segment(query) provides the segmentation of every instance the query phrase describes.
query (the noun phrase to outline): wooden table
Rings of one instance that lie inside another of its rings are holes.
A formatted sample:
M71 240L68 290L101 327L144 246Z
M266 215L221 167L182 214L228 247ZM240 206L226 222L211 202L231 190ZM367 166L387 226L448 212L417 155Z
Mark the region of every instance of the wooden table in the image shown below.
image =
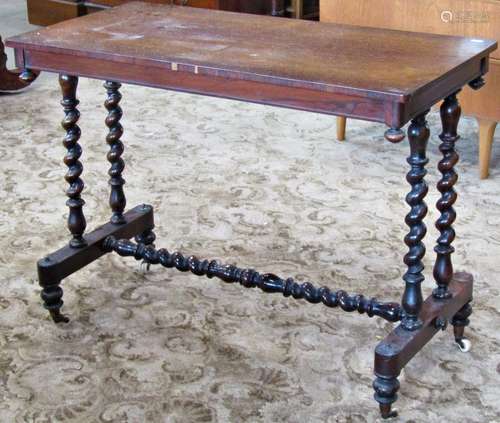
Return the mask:
M15 69L10 71L7 67L7 56L4 50L4 46L1 36L0 39L0 93L10 93L20 91L28 86L35 80L38 75L36 72L30 71L22 71Z
M464 85L480 87L488 66L489 55L497 46L490 41L353 27L160 5L130 3L115 10L84 17L9 39L8 45L15 48L19 67L59 73L63 99L66 156L69 212L68 227L72 235L68 245L38 261L38 270L44 304L56 323L68 321L61 313L63 291L60 286L62 280L106 253L114 252L146 262L260 289L352 312L356 311L400 323L376 348L374 389L383 417L392 417L391 405L396 400L399 387L398 377L405 364L449 321L454 327L455 341L466 351L469 342L462 336L471 311L473 276L465 273L454 273L452 263L456 193L453 187L457 179L454 167L459 158L455 148L460 111L456 95ZM326 287L317 288L310 283L300 284L293 280L183 255L154 247L153 208L143 204L125 212L123 144L119 87L122 82L349 117L385 123L389 127L385 135L390 142L401 142L405 136L401 128L411 120L408 132L410 151L406 178L411 187L406 199L411 210L404 220L410 229L404 240L409 249L405 257L404 289L401 302L384 302ZM81 194L83 188L78 103L76 93L79 76L105 79L106 100L110 171L110 221L87 234ZM440 235L435 247L436 257L433 275L437 287L424 302L422 292L426 203L426 149L430 133L426 121L428 110L441 100L442 132L440 150L444 156L437 166L443 175L437 186L441 196L437 204L440 215L436 223Z

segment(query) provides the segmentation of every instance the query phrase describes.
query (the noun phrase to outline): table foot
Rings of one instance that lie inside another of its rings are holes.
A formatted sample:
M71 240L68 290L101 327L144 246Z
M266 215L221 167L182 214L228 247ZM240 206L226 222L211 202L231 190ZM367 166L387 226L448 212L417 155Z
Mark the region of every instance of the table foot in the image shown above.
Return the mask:
M375 391L374 398L379 403L379 407L382 418L385 419L395 417L398 415L397 411L392 409L392 405L397 399L397 392L399 389L400 385L397 377L392 377L386 378L377 376L373 384L373 387Z
M472 299L473 277L467 273L455 273L448 287L450 298L446 299L439 299L431 295L423 304L418 318L423 322L421 328L413 331L405 329L402 324L397 327L375 348L375 372L376 378L374 386L376 392L375 399L379 402L383 418L390 417L390 405L397 400L396 391L400 384L396 384L397 378L404 367L434 336L438 331L446 329L447 323L451 320L455 333L455 339L461 350L465 351L470 347L470 343L463 336L463 329L468 323L468 318L472 311L469 303Z
M470 351L472 345L471 341L464 336L464 331L466 326L470 324L469 318L472 313L472 308L470 304L471 303L467 303L453 316L452 323L454 331L454 335L455 341L462 352L466 352Z
M65 323L70 322L68 318L61 314L60 310L63 305L62 296L63 298L63 289L59 286L61 281L60 280L47 282L45 280L40 283L42 286L42 290L40 295L42 300L44 304L44 308L48 310L52 319L56 323Z
M105 239L111 236L118 236L128 239L152 230L154 226L153 208L148 205L141 205L124 214L125 223L121 224L108 223L84 235L86 245L77 249L68 245L38 261L38 276L40 285L42 289L41 296L45 307L50 313L53 320L57 323L70 321L60 311L63 305L63 289L58 285L67 277L96 260L107 252L103 247Z
M398 416L398 411L394 409L392 409L392 405L390 404L381 404L379 405L380 409L380 412L383 419L385 419L394 418Z
M56 324L61 323L67 323L71 320L69 318L61 313L60 310L50 310L49 312L52 319Z

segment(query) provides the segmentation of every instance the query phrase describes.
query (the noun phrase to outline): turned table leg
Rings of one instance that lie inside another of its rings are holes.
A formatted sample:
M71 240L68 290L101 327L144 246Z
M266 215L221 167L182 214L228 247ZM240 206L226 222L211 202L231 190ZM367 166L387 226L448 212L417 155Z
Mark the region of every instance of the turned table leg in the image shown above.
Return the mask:
M105 123L109 130L106 140L110 148L108 153L107 158L111 166L108 172L109 176L110 194L109 202L112 213L110 222L116 224L122 224L126 222L123 215L126 205L126 199L123 188L125 181L122 176L125 164L121 157L124 151L124 146L121 140L123 133L123 128L120 122L123 113L119 103L122 97L119 91L121 84L115 82L107 81L103 84L107 92L107 97L105 103L105 107L108 111L108 115L106 118Z
M69 208L69 213L67 223L68 228L72 235L70 242L70 246L74 248L80 248L85 246L86 242L83 237L86 227L86 220L83 211L84 201L81 197L81 193L84 189L84 185L83 181L80 177L83 171L83 166L79 159L82 153L82 149L78 142L81 135L81 130L77 124L80 114L77 108L79 101L76 97L76 92L78 84L78 77L65 75L61 75L59 80L63 95L62 105L65 113L62 125L67 132L62 144L67 148L67 153L64 158L64 162L68 168L65 178L69 186L66 192L68 199L66 204Z
M457 97L457 93L455 93L445 99L441 106L440 111L443 129L440 138L442 142L439 148L443 156L442 160L438 163L438 168L442 175L441 179L437 184L437 189L442 195L435 205L441 214L436 223L436 227L440 233L435 250L437 255L433 272L434 278L437 284L437 288L433 292L435 299L446 299L450 298L448 286L453 276L453 267L451 257L455 247L451 245L455 238L455 232L452 225L456 218L456 213L453 206L457 198L457 194L453 187L458 180L458 176L454 168L460 158L455 150L455 144L459 137L457 133L457 128L461 113L461 109Z
M422 260L426 251L425 246L422 241L427 231L426 226L423 220L427 213L428 209L424 199L428 192L428 187L424 179L426 173L425 166L428 162L426 151L430 132L426 120L427 112L413 119L408 131L411 153L407 160L411 167L406 179L411 184L411 190L407 195L406 200L411 209L404 220L410 229L404 240L409 249L404 258L404 262L407 266L407 270L403 277L405 288L402 299L402 305L405 312L402 322L404 328L411 331L420 328L422 324L419 314L423 301L421 285L425 278L423 274L424 266Z
M110 222L114 224L122 224L126 223L123 213L126 206L126 198L123 188L125 181L122 176L125 166L124 160L121 157L124 151L124 145L121 139L123 132L123 128L120 122L123 112L119 104L123 96L119 91L121 84L113 81L105 81L104 86L107 93L107 97L104 104L108 112L105 123L109 130L106 140L110 148L108 153L107 158L111 165L108 173L110 177L109 183L110 187L110 195L109 202L112 213ZM140 243L153 246L156 236L150 227L147 230L135 236L135 240ZM149 270L151 264L143 263L141 267L145 270Z
M423 323L419 316L423 302L421 284L425 279L423 274L424 266L422 260L426 251L423 241L427 231L426 227L423 221L427 213L428 209L424 199L428 192L428 187L424 179L427 172L425 167L428 162L426 151L430 133L426 120L427 111L412 120L408 130L408 135L410 146L410 155L407 160L410 168L406 178L412 188L406 197L406 201L411 208L405 219L409 231L404 240L409 249L403 260L408 269L403 277L405 288L402 298L403 316L401 323L402 331L415 331L421 328ZM380 410L383 418L389 418L398 414L390 408L397 399L397 392L399 388L398 378L400 370L395 368L393 374L378 374L373 384L376 400L380 405Z
M436 223L436 227L440 232L435 251L437 255L433 273L437 286L432 295L439 300L451 299L451 294L448 289L454 273L452 261L452 255L455 251L453 246L451 245L455 238L455 231L452 225L456 219L456 213L453 206L457 199L457 192L453 189L459 177L453 168L460 159L454 147L460 137L457 132L461 111L457 96L458 92L447 97L441 106L440 111L443 129L440 138L442 142L439 148L443 155L443 159L437 164L442 176L437 186L441 196L436 205L441 214ZM472 308L469 303L462 307L452 320L454 331L455 340L462 351L469 351L470 343L464 336L464 328L470 323L468 318L472 313Z
M63 97L61 104L64 110L65 116L62 122L62 126L66 132L63 142L67 152L64 158L64 162L68 168L65 178L69 186L66 192L68 199L66 203L69 209L67 225L72 237L68 246L73 249L80 249L88 245L83 236L87 224L83 212L84 200L80 197L85 184L80 177L83 170L82 164L79 160L83 151L78 143L81 133L80 129L77 124L80 114L77 108L79 102L76 97L76 93L78 82L78 77L66 75L60 75L59 80ZM40 284L42 288L41 297L44 302L44 307L49 310L51 316L56 323L69 321L60 311L63 304L63 291L60 285L61 279L40 278ZM41 261L50 266L50 258L48 257Z

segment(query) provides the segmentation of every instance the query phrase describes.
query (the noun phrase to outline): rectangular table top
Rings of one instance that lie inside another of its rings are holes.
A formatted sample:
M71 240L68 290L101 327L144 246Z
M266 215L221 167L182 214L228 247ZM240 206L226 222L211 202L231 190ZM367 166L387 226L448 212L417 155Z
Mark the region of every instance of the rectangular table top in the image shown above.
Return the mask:
M495 41L434 35L285 19L175 6L133 2L110 10L71 20L9 39L7 45L18 49L18 65L99 78L112 78L123 81L298 108L395 123L396 116L401 122L486 72L488 55L497 46ZM294 89L297 101L304 103L309 92L311 104L293 104ZM385 108L377 114L372 108ZM348 101L354 98L358 102L354 105ZM165 75L177 72L176 78ZM402 112L401 104L408 106Z

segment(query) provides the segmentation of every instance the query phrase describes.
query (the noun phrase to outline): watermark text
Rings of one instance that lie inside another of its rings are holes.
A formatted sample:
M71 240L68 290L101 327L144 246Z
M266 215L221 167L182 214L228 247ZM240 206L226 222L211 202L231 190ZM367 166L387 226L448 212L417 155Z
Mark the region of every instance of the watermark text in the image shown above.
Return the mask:
M489 23L489 15L487 11L474 11L470 10L460 11L442 10L440 15L442 22L451 24L456 23Z

